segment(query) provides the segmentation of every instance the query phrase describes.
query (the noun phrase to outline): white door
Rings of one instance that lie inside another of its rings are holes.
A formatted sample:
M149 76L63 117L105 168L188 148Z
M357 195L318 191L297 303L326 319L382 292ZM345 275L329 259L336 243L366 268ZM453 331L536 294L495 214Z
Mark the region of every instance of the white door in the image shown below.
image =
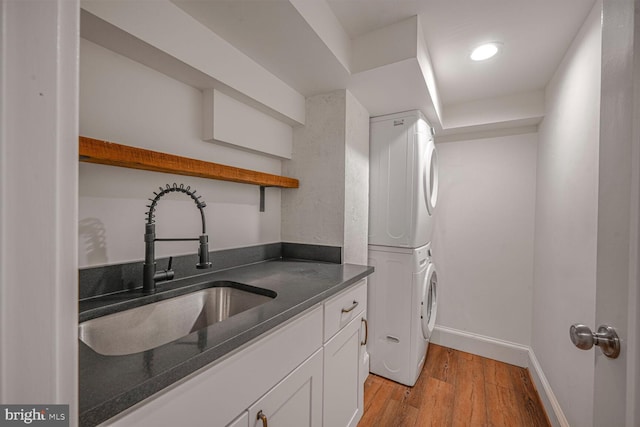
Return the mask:
M600 131L596 293L596 322L595 329L602 325L613 326L621 339L621 355L615 359L607 358L599 348L595 348L595 376L593 426L639 426L640 421L634 413L639 407L635 389L638 377L637 324L637 288L639 203L640 197L639 174L638 119L640 115L634 109L634 94L633 81L640 82L633 67L634 0L603 2L602 65L602 79ZM640 51L636 45L636 54Z
M634 23L634 8L640 9L640 1L621 0L613 2L602 1L602 48L598 196L595 325L588 325L592 330L582 327L572 329L572 340L586 350L595 343L594 365L593 426L640 426L640 403L639 388L640 364L638 347L640 286L638 280L639 267L640 187L640 82L640 37L639 33L640 21ZM619 338L619 356L609 357L605 354L611 339L601 339L606 332L603 327L612 327ZM575 335L575 330L582 330L582 336Z

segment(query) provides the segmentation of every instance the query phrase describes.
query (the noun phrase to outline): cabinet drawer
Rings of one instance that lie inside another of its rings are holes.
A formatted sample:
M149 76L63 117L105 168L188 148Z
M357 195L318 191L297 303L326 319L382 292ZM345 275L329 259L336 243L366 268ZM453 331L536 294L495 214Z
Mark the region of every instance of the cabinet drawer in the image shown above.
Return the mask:
M365 278L356 285L328 300L324 305L324 342L328 340L336 333L366 309L367 299L367 286Z

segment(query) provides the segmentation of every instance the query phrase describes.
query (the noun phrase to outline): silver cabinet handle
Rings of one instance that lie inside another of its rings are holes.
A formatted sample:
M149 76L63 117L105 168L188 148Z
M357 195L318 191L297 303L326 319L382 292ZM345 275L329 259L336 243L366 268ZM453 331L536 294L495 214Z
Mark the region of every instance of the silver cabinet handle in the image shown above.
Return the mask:
M360 345L366 345L368 341L368 324L367 319L363 318L362 317L361 322L363 322L365 327L365 336L364 341L361 341Z
M257 420L261 420L262 422L263 427L268 427L268 423L266 415L265 416L262 410L260 410L257 414Z
M356 308L359 304L358 301L356 301L354 300L352 305L348 308L342 308L342 313L346 313L350 312Z
M576 347L583 350L591 349L594 345L599 346L601 350L607 357L615 359L620 355L620 340L614 328L606 325L600 326L597 333L593 333L589 327L582 324L575 324L570 327L570 336L571 340Z

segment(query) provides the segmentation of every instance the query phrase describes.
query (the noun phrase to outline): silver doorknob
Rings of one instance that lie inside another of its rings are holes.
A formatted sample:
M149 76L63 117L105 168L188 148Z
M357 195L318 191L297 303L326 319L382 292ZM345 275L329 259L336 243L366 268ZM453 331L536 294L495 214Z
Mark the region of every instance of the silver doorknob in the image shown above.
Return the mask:
M618 357L620 353L620 341L618 336L613 327L605 325L599 327L597 333L593 333L588 326L581 324L575 324L570 327L570 338L574 345L580 349L585 350L591 349L594 345L599 346L601 350L606 356L614 359Z

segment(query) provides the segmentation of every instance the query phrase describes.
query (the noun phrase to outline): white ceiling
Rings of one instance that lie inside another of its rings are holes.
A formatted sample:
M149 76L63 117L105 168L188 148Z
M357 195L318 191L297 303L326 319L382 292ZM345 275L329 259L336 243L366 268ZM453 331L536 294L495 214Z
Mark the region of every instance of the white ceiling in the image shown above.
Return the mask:
M327 0L329 7L348 36L353 39L418 14L434 70L440 99L445 107L481 100L543 90L558 66L565 52L594 4L594 0ZM303 95L307 96L349 86L350 74L296 8L291 0L172 0L175 4ZM472 48L485 41L498 41L504 44L502 51L497 57L482 63L474 63L468 57Z
M215 0L211 1L193 0L171 0L179 7L292 87L305 96L328 92L339 87L345 88L350 74L332 56L310 26L287 0Z
M594 0L415 0L411 1L373 0L329 0L330 5L340 22L352 38L412 16L419 15L435 71L438 87L444 105L448 105L488 98L542 89L550 79L565 52L594 4ZM468 58L471 49L486 41L501 41L504 49L500 55L486 62L475 63Z

